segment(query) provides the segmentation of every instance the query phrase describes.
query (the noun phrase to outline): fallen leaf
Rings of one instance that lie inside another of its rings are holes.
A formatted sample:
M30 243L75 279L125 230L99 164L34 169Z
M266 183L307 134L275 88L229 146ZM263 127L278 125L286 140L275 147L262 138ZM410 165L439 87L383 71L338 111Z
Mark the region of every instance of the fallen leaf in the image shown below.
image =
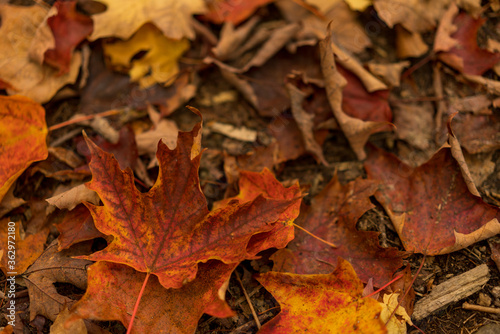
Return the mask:
M46 159L48 155L46 141L46 137L48 132L45 120L45 111L43 107L37 103L26 97L20 96L0 96L0 130L0 162L2 166L0 173L0 202L16 180L28 167L33 162Z
M405 27L408 31L415 33L419 33L433 30L437 25L447 6L448 1L431 1L431 2L415 0L373 0L374 7L379 17L392 29L396 24L400 24Z
M461 146L470 154L486 153L494 151L500 148L500 118L497 114L487 115L477 115L460 113L454 118L453 129Z
M55 206L60 209L65 209L72 210L78 205L84 202L89 202L93 204L98 204L99 198L95 192L90 190L83 184L72 188L71 189L60 194L46 199L48 203Z
M196 279L177 289L165 289L154 276L150 277L144 291L139 308L137 312L132 333L160 333L191 334L195 332L199 320L204 312L217 317L223 317L234 316L233 312L224 300L228 277L238 264L227 265L217 261L209 261L205 264L200 262ZM137 298L136 294L140 291L145 279L146 274L136 271L130 267L121 264L99 261L88 268L88 287L85 294L72 309L72 318L65 324L69 325L77 319L92 319L108 321L118 320L128 327Z
M44 103L49 101L61 87L76 80L81 62L81 53L75 52L67 74L59 75L57 70L47 65L41 65L30 59L29 52L32 41L35 39L37 27L41 25L47 12L41 5L29 6L0 5L0 15L2 19L2 24L0 28L0 79L9 84L11 88L6 90L10 95L20 94L30 98L39 103Z
M51 29L55 40L55 48L51 48L44 52L44 61L48 64L60 70L59 75L67 73L70 71L71 60L74 49L92 33L93 27L93 23L91 18L78 12L76 8L77 1L56 1L54 6L57 10L57 15L48 18L47 22Z
M71 249L58 252L57 247L57 241L53 241L36 261L26 274L25 282L28 289L30 300L30 322L39 314L50 320L54 321L63 309L72 305L76 301L68 297L62 295L56 290L55 282L71 284L80 289L85 289L87 284L87 274L86 267L92 263L86 260L72 258L72 256L89 252L91 247L91 243L80 244L76 247Z
M158 85L154 85L146 89L141 89L137 83L132 83L128 75L118 73L111 70L104 64L104 57L99 47L94 47L90 59L88 84L81 90L80 109L83 114L93 114L110 110L127 107L132 109L145 110L149 104L159 107L163 116L167 116L186 103L190 98L194 96L196 89L196 85L193 81L189 72L180 74L176 81L170 87L165 87Z
M89 40L93 41L99 38L108 37L115 37L123 39L128 39L143 25L148 22L154 23L166 37L179 40L185 37L193 40L195 36L191 22L193 14L200 14L205 12L205 5L203 0L178 1L174 0L98 0L107 6L106 11L92 16L94 23L94 30Z
M58 250L68 249L72 245L83 241L90 240L101 237L105 239L105 235L98 231L95 226L94 222L89 210L82 204L81 204L66 214L62 222L55 225L60 234L57 239L58 243Z
M306 94L289 82L286 86L289 93L291 101L291 111L302 134L306 151L312 154L316 159L319 162L328 167L328 163L324 157L322 148L315 139L313 133L314 127L313 118L314 120L314 115L308 113L304 110L302 105L306 97Z
M380 319L386 324L388 334L407 334L407 322L409 325L413 325L410 316L406 312L404 308L398 305L398 299L399 293L393 293L391 294L386 294L383 296L383 300L380 304L382 307L382 311L380 315Z
M456 45L447 51L438 54L439 59L448 65L465 74L474 75L481 75L491 68L500 61L500 53L493 53L485 49L481 49L477 43L477 33L480 27L486 22L485 18L475 19L466 13L460 13L455 18L452 23L459 28L449 37L456 40Z
M416 168L411 167L401 162L394 156L379 149L371 148L365 167L369 178L381 181L383 186L375 195L378 202L382 204L391 219L406 250L410 252L424 253L428 255L446 254L463 248L500 232L500 225L498 221L500 210L483 202L481 198L471 194L463 177L458 164L453 157L449 147L443 147L427 162Z
M360 11L361 12L363 11L371 5L372 5L373 1L374 0L345 0L345 1L349 6L352 10Z
M388 102L389 92L387 89L374 91L370 93L365 87L360 79L352 73L341 66L337 65L338 72L346 79L346 85L342 92L342 110L348 115L364 121L383 122L392 122L392 112Z
M322 69L325 80L325 87L327 94L329 103L335 117L340 127L347 138L351 147L356 154L359 160L363 160L367 156L363 148L369 137L373 133L383 128L387 123L381 122L363 121L359 119L348 116L342 109L342 91L347 82L337 69L334 58L334 54L332 49L331 36L329 36L320 42L321 64Z
M241 55L241 47L249 37L250 34L259 21L259 18L253 17L236 29L233 24L229 22L225 23L222 28L220 34L219 40L216 46L211 50L216 58L222 61L225 61L234 59L239 55Z
M171 149L175 148L177 144L177 138L179 130L175 122L171 120L165 119L161 119L157 125L153 128L149 130L136 135L136 139L138 151L139 155L148 154L155 158L154 154L155 156L158 141L161 140Z
M0 217L2 217L12 210L26 203L25 199L15 197L13 193L14 191L15 185L14 185L10 187L10 188L1 200L0 203Z
M160 164L159 176L153 188L147 193L143 194L134 186L134 178L130 170L121 171L114 158L87 139L92 158L89 166L94 177L87 187L97 192L104 206L87 205L92 214L96 228L106 235L113 235L115 239L104 249L85 258L126 264L139 271L146 272L156 275L162 285L168 288L174 287L178 288L195 278L198 263L213 259L218 259L228 264L239 262L249 257L246 247L253 235L268 232L275 228L275 223L282 213L290 209L300 198L289 200L283 200L259 196L253 201L241 204L233 202L219 210L209 213L205 197L200 190L198 172L200 157L201 123L198 123L191 132L180 132L176 149L170 150L162 141L158 143L157 157ZM293 187L286 191L296 193Z
M400 82L402 70L410 65L410 61L403 61L401 62L388 64L384 64L368 63L367 65L371 73L382 79L383 81L391 87L400 87Z
M392 275L402 264L402 253L393 248L384 249L379 245L378 232L366 231L360 231L356 229L356 223L363 214L374 207L369 198L377 191L378 184L372 181L358 179L345 185L341 185L336 175L328 184L311 202L311 206L303 206L296 223L316 236L334 244L338 248L332 248L302 231L298 231L295 238L286 249L280 250L271 257L274 262L273 270L284 271L300 274L323 274L331 272L339 258L345 258L350 262L364 283L373 278L375 286L381 286L392 279Z
M346 261L339 258L336 271L328 275L302 275L272 272L257 275L256 279L277 299L281 307L280 313L274 318L262 326L258 333L262 334L269 333L302 333L306 332L323 333L386 333L384 324L379 317L381 309L377 302L373 299L362 297L363 286L351 265Z
M419 57L424 55L430 49L424 41L421 34L417 32L410 32L400 25L396 25L395 29L396 35L396 49L398 58L402 59L414 57Z
M3 251L4 255L0 260L0 268L6 276L8 272L15 273L10 275L10 276L23 274L32 263L42 254L47 236L49 232L48 229L43 229L35 234L25 235L21 222L11 222L6 219L2 219L0 226L0 252ZM12 246L12 241L16 242L14 248L8 246ZM15 261L14 265L8 262L13 260Z
M439 23L434 40L433 51L436 52L444 51L448 51L454 47L458 44L457 40L450 36L457 31L457 26L452 23L459 10L458 6L453 2L446 11L443 16Z
M394 119L394 123L396 127L396 137L406 141L414 147L420 150L426 150L433 147L434 135L434 127L429 125L434 124L434 111L430 102L417 104L415 103L396 103L393 105Z
M187 39L176 40L165 37L160 30L151 24L146 24L139 29L131 38L125 41L119 41L112 43L107 43L103 46L105 55L110 57L112 65L124 68L131 67L128 72L132 81L139 82L141 88L147 88L156 83L158 83L168 86L174 82L179 70L177 61L189 47L189 43ZM140 59L132 59L140 52L146 52Z
M220 24L225 22L229 22L235 25L237 25L245 20L249 17L260 7L275 1L276 0L264 0L244 1L222 0L205 0L208 10L202 17L211 22L216 24Z
M236 128L230 124L228 124L217 122L210 122L207 126L208 129L214 132L222 134L226 136L240 141L251 142L255 142L257 138L257 131L243 127Z

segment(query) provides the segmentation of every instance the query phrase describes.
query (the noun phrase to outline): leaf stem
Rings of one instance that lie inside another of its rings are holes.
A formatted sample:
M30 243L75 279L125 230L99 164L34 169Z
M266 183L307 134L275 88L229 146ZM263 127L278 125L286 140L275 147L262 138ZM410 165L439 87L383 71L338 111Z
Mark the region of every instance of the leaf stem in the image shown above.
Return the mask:
M398 280L403 277L403 274L401 274L391 280L391 281L387 283L383 286L377 290L364 297L364 298L368 298L380 292L385 288L397 280Z
M147 272L147 274L141 289L138 296L133 312L131 318L130 322L127 329L127 334L130 334L132 330L134 320L142 297L147 283L150 276L150 272Z
M295 227L305 232L316 239L330 246L330 247L337 248L337 246L332 243L329 242L319 237L308 231L302 227L294 223L292 223Z
M91 115L83 116L68 120L58 124L52 126L48 128L48 131L53 131L60 128L73 124L74 124L88 120L98 117L105 117L115 115L121 113L121 110L110 110L108 111L107 111Z

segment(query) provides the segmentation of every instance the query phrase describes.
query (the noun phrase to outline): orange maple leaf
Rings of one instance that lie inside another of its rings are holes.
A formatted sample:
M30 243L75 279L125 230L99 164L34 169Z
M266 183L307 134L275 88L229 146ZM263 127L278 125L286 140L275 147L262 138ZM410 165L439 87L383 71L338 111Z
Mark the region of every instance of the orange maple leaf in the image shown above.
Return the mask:
M248 202L231 201L223 207L209 213L206 200L200 189L198 171L201 156L200 152L201 122L190 132L180 132L176 149L170 150L161 140L158 145L159 176L151 190L143 194L135 187L133 174L130 168L122 171L114 158L87 139L92 156L90 166L93 176L92 180L87 186L98 193L104 206L87 205L92 214L97 229L103 233L114 237L113 241L104 249L84 258L96 261L106 261L125 264L139 271L156 275L163 286L167 288L179 288L196 277L198 263L214 259L219 260L227 264L237 263L243 260L257 257L247 249L250 240L253 236L271 231L283 223L290 224L298 214L297 204L300 200L297 185L286 189L280 185L280 192L295 194L287 197L268 197L263 194ZM285 222L280 218L288 210L293 210Z
M277 299L281 307L281 312L274 318L263 326L258 333L263 334L271 333L275 334L304 333L370 333L374 334L386 333L385 324L379 319L381 308L376 300L362 297L363 286L349 262L339 258L336 270L330 274L307 275L273 272L257 275L256 279Z

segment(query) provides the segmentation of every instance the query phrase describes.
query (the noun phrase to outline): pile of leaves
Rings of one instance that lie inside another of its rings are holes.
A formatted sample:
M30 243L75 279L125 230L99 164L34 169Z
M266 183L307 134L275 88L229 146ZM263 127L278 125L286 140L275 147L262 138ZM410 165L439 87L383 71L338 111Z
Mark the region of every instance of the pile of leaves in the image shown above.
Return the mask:
M244 1L222 0L113 0L25 1L0 2L0 266L6 288L9 277L15 276L16 294L2 293L2 333L199 333L220 332L247 333L407 333L415 301L432 290L433 280L417 281L422 272L435 277L433 261L439 262L472 247L484 248L478 259L497 272L500 258L495 236L500 232L500 78L499 1L275 0ZM416 323L425 331L435 331L431 319Z

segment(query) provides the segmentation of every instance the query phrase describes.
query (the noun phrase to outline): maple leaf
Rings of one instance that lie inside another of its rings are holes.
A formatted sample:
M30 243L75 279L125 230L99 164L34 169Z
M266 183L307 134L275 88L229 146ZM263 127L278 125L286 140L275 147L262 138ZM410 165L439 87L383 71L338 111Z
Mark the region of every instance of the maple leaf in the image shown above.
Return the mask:
M276 0L264 0L244 1L222 0L205 0L209 11L203 15L204 18L214 23L219 24L227 22L237 25L245 20L249 17L260 7L275 1Z
M402 265L402 253L393 248L384 249L378 243L378 232L356 230L356 224L360 217L368 210L374 207L369 198L374 194L378 187L377 183L370 180L359 179L342 186L336 175L317 196L312 199L311 206L303 206L296 223L315 235L337 246L337 248L333 248L315 239L310 235L300 232L287 248L280 250L270 257L274 262L273 270L286 271L299 274L323 274L331 272L339 257L348 259L355 269L362 281L366 282L372 277L376 286L381 286L392 278L392 274Z
M165 289L154 276L150 278L143 294L141 304L135 318L133 333L173 333L191 334L195 332L199 320L204 312L219 317L234 316L233 312L224 300L226 282L231 273L238 264L227 265L217 261L198 264L198 275L195 280L178 289ZM86 293L71 310L73 315L68 324L77 319L120 320L127 327L130 322L137 296L130 292L138 292L143 284L146 274L138 272L127 266L103 261L94 264L88 268L88 287Z
M143 25L148 22L151 22L161 30L165 36L174 39L179 39L186 37L192 40L195 35L191 26L192 14L202 14L205 10L205 5L203 0L192 0L188 1L166 0L99 0L108 7L105 12L98 14L92 16L94 23L94 31L89 38L92 41L104 37L109 37L113 36L123 39L128 39Z
M500 214L500 209L487 204L479 197L473 195L469 190L457 162L453 157L449 147L443 147L428 161L419 167L413 168L405 164L393 155L376 148L372 147L365 163L365 168L370 179L380 180L384 186L375 194L377 201L381 203L391 219L404 246L407 251L423 253L430 255L446 254L463 248L500 232L500 225L498 221Z
M239 262L247 258L256 258L247 249L250 239L256 234L269 232L276 227L276 223L283 213L298 202L300 198L281 200L260 195L250 202L240 203L232 201L222 208L212 212L208 212L206 200L200 189L198 173L200 158L201 123L198 123L191 132L180 132L176 149L170 150L161 140L158 144L157 156L160 168L158 178L150 191L144 194L137 190L131 170L122 171L113 157L100 149L89 140L87 140L92 156L90 167L93 177L88 187L97 192L105 206L87 205L92 214L97 229L107 235L111 235L115 238L106 248L87 257L92 260L116 262L128 265L139 271L155 274L163 286L180 288L186 282L193 280L196 275L197 263L217 259L229 264ZM286 192L296 193L296 187L290 187Z
M493 67L500 59L500 53L493 53L479 47L477 43L477 33L480 27L486 22L486 18L480 18L476 19L466 13L460 13L453 21L453 25L459 28L449 37L458 44L454 46L448 51L437 54L439 59L450 66L466 74L477 75L481 75L485 72Z
M46 159L48 155L47 145L45 141L48 132L45 120L45 111L42 106L28 98L21 96L11 96L13 97L0 96L0 163L2 167L0 170L0 202L16 180L32 162Z
M109 56L113 65L128 68L130 63L129 75L132 81L138 81L143 89L151 86L156 83L161 83L167 86L173 83L179 70L177 62L178 58L188 49L189 43L187 39L175 40L165 37L160 30L150 24L146 24L139 29L128 41L120 41L110 44L104 44L104 53ZM135 55L143 50L146 53L139 59L131 60Z
M76 5L77 1L58 1L53 5L57 10L57 15L48 18L47 22L50 27L55 39L55 47L47 50L44 55L44 62L59 69L59 75L68 73L70 69L72 54L76 46L83 41L86 37L92 33L93 27L93 23L91 18L76 11Z
M50 66L39 64L31 59L29 52L32 43L36 42L38 28L43 24L47 11L41 6L36 5L31 7L7 5L3 3L0 7L0 14L2 21L0 29L0 79L9 85L7 90L9 94L21 94L41 103L49 101L56 92L64 85L75 82L78 75L81 59L80 53L75 53L71 61L69 73L62 75L58 75L58 71Z
M351 265L346 261L339 258L336 270L332 274L308 275L301 275L286 273L271 272L257 275L256 279L280 302L281 311L277 316L262 326L258 333L262 334L301 333L307 332L320 333L386 333L384 323L379 319L381 308L376 300L362 297L363 286Z

